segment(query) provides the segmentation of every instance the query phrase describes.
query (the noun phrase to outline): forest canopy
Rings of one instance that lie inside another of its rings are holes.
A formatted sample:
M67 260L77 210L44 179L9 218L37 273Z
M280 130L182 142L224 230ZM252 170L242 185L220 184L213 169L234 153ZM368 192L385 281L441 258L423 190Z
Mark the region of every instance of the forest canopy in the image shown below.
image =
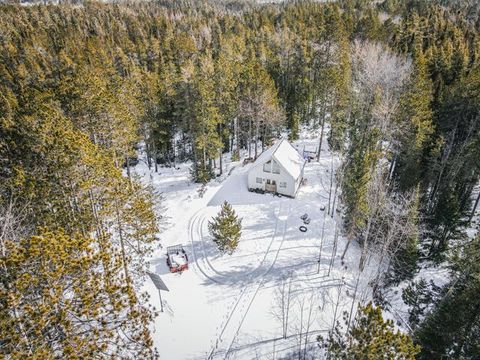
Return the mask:
M465 235L479 201L474 189L480 178L480 11L476 1L365 0L331 2L298 1L261 5L236 1L216 2L163 1L103 3L93 1L23 6L12 2L0 5L0 221L0 344L0 354L15 357L72 357L70 338L81 351L76 356L156 357L147 325L153 314L139 288L145 269L145 259L158 239L158 195L129 173L139 144L145 145L148 167L168 166L191 160L193 180L204 184L224 171L221 155L227 152L238 158L244 149L252 159L282 133L295 140L303 129L321 129L320 145L323 140L344 159L340 181L345 214L344 232L367 252L372 245L394 254L391 270L381 282L383 287L412 277L420 261L440 261L465 257L462 248L473 248L478 241ZM463 358L478 354L478 347L445 337L436 346L422 346L435 340L439 325L429 319L414 338L422 345L421 358L451 354ZM441 300L433 317L442 319L450 305L472 307L473 285L453 283L453 299ZM466 274L460 261L451 270L462 279L479 277L473 264ZM479 334L478 319L462 330L470 340ZM59 291L42 303L42 295L50 286ZM82 317L77 323L63 315L67 310ZM75 284L74 276L83 276L88 283ZM85 334L86 328L94 332L95 340ZM87 291L87 285L96 289L94 297Z

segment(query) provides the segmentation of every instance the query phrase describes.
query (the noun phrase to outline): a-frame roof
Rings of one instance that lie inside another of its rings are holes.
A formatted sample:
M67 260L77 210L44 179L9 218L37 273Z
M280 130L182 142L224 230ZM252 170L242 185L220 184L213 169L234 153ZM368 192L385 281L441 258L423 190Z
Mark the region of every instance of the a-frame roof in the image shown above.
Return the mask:
M268 149L261 153L254 163L254 167L261 165L273 158L277 161L281 167L296 179L300 176L305 163L305 161L295 148L285 139L281 139Z

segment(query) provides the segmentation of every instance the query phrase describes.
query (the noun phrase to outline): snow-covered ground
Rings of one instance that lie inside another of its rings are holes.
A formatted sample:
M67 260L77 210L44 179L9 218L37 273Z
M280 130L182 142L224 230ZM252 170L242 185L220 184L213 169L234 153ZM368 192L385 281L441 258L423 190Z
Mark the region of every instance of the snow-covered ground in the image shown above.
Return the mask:
M301 187L295 199L252 193L247 191L247 174L249 165L227 162L226 175L209 183L202 198L198 194L199 185L190 182L188 165L181 165L179 169L161 168L157 174L142 162L133 169L145 182L150 184L163 195L162 205L165 209L165 223L160 235L162 247L155 252L151 262L151 271L160 275L170 291L161 293L165 311L158 316L152 326L155 344L163 360L192 359L275 359L296 351L306 351L313 356L317 350L316 337L327 332L336 320L341 320L343 310L350 311L352 305L370 296L368 282L375 268L374 259L359 277L358 266L360 251L358 245L352 242L342 265L340 258L347 240L340 234L336 251L334 245L335 219L325 213L329 195L332 160L335 167L339 160L323 149L321 161L308 163L305 168L306 184ZM224 200L232 204L234 209L243 220L242 238L234 255L220 255L208 233L208 222L219 210ZM165 248L175 244L182 244L189 256L190 268L182 273L171 274L166 265ZM284 338L282 315L281 289L290 289L287 330ZM151 281L145 281L145 290L150 293L152 305L159 309L159 294ZM295 142L299 149L316 147L318 139L314 136ZM311 220L306 233L301 232L298 227L304 224L300 218L306 212ZM360 290L353 300L354 290L358 277Z

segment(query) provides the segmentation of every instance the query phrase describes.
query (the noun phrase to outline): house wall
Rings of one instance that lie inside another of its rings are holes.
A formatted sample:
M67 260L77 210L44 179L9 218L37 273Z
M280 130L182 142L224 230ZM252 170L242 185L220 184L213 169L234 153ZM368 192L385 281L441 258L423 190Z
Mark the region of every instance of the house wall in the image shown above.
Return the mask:
M259 164L250 169L248 173L248 189L258 189L265 190L266 179L275 180L277 187L277 192L281 194L289 196L294 197L296 192L297 186L295 179L288 173L282 168L280 168L280 174L270 173L263 171L263 164ZM280 182L286 182L286 188L280 188ZM262 179L262 184L258 184L256 180L257 177Z

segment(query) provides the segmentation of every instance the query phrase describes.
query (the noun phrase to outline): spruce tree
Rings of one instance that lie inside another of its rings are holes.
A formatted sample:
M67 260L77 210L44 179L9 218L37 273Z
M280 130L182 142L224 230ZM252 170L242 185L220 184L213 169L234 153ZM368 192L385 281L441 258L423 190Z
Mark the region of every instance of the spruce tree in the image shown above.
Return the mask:
M408 85L407 91L403 94L399 110L399 120L405 123L408 129L402 141L402 150L399 159L399 165L396 169L399 187L403 190L411 189L418 185L424 173L423 167L422 167L426 150L434 131L434 126L432 121L433 113L431 108L432 96L432 82L428 75L428 70L426 61L424 55L419 51L415 59L415 68Z
M454 265L456 273L451 282L443 289L441 298L435 305L433 310L418 327L415 333L415 339L423 347L418 359L438 359L442 358L463 359L476 359L480 353L480 264L479 260L480 248L480 235L478 235L466 245L462 255L456 260Z
M408 320L411 328L415 329L425 314L425 312L431 304L434 296L434 292L437 288L432 281L429 285L425 279L422 278L418 281L412 281L402 292L402 299L405 304L409 306L409 316Z
M237 247L241 236L242 224L241 226L242 219L239 219L232 207L226 200L222 205L221 210L218 214L208 225L210 234L213 238L213 240L217 245L219 250L223 253L227 253L231 255Z

